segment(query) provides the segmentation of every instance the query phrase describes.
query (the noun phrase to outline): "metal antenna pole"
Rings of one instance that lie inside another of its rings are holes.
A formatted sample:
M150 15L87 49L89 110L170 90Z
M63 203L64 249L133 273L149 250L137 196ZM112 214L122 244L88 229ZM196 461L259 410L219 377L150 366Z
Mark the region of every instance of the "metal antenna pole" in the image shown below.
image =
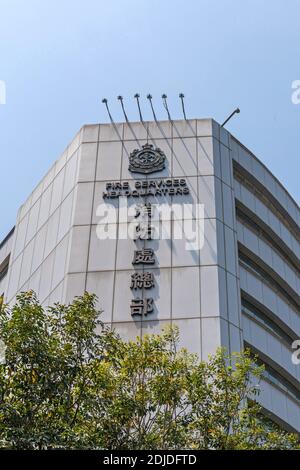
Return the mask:
M123 102L123 97L120 95L116 98L120 101L122 109L125 119L127 123L129 122L128 119L127 114L126 114Z
M157 120L156 116L152 102L152 96L153 95L149 94L147 96L148 101L149 100L151 107L153 115L155 121L157 122Z
M102 103L104 103L106 107L108 115L111 121L112 123L113 121L113 119L110 112L108 105L108 100L105 98L103 98L102 101Z
M168 118L171 122L171 118L167 103L167 95L165 94L162 95L163 104L167 112Z
M224 125L235 115L233 114L237 114L240 113L240 109L238 108L236 108L228 117L221 125L220 127L224 127Z
M186 119L187 121L185 110L184 99L184 95L185 94L181 93L179 95L180 100L181 98L182 109L185 121Z
M137 92L134 96L135 100L136 98L139 113L140 121L143 122L143 119L141 111L140 104L139 100L140 96Z

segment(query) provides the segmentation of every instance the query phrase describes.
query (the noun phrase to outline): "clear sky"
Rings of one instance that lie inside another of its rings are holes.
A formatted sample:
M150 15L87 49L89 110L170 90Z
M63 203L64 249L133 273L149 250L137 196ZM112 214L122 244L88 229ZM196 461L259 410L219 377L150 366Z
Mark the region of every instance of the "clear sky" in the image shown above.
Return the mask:
M300 105L291 103L292 82L300 78L299 46L300 42L300 0L25 0L0 0L0 79L6 84L6 105L0 105L1 211L0 240L14 224L17 209L83 124L108 121L101 98L108 97L115 120L123 120L116 96L122 93L130 120L138 120L133 94L140 92L145 118L151 118L146 94L151 92L159 119L166 117L160 97L163 92L167 93L172 117L180 118L181 114L178 92L185 92L187 117L212 117L220 122L238 105L242 113L233 118L227 128L265 163L287 188L298 203L300 199L299 171L300 119Z

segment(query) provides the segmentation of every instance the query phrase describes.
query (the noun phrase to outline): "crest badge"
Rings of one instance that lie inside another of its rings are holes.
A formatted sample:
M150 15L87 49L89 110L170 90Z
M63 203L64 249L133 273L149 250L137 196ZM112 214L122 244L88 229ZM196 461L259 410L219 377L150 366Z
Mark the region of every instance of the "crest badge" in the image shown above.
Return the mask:
M148 174L159 171L163 170L165 167L165 163L166 157L164 153L161 149L157 148L154 149L152 144L148 144L143 145L141 149L136 149L130 154L129 161L129 171L137 173Z

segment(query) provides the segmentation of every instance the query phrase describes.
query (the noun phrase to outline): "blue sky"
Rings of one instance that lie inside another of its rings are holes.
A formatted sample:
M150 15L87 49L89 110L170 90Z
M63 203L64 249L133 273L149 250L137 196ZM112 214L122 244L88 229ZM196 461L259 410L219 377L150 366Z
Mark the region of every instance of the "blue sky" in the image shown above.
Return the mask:
M108 97L115 120L123 120L116 95L123 94L130 120L138 118L133 96L137 91L141 94L145 118L151 118L145 97L147 93L152 92L158 117L166 118L160 97L163 92L167 93L172 117L181 117L178 93L185 92L188 117L212 117L220 122L238 105L242 113L232 119L227 128L262 160L284 184L298 203L300 198L299 172L300 106L291 103L292 81L300 79L299 56L300 30L299 26L300 4L298 0L38 0L0 0L0 79L6 83L6 105L0 105L1 211L0 240L14 224L17 209L82 125L87 123L108 122L101 98Z

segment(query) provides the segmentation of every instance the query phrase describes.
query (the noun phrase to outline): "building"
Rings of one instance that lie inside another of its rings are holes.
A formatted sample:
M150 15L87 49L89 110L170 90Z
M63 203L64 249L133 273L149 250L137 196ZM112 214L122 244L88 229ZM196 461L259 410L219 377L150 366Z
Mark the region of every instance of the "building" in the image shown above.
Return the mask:
M235 138L211 119L91 125L83 127L19 210L15 227L0 245L0 286L7 302L13 302L18 292L29 289L35 290L41 302L46 305L59 301L68 302L85 291L95 292L99 298L99 306L103 309L102 320L116 328L126 340L150 332L158 332L164 324L172 322L180 327L181 344L205 358L221 344L233 352L249 345L267 367L260 399L266 411L287 429L300 431L300 366L293 365L291 344L300 334L300 208L279 182L261 162ZM200 248L184 238L175 237L177 220L173 213L169 216L170 238L139 238L139 228L135 228L135 239L120 236L130 225L121 217L120 200L126 200L133 209L172 203L179 206L201 204L202 212L192 212L184 219L202 226ZM105 202L119 210L107 226L101 211ZM114 233L117 227L119 236L102 237L104 232Z

